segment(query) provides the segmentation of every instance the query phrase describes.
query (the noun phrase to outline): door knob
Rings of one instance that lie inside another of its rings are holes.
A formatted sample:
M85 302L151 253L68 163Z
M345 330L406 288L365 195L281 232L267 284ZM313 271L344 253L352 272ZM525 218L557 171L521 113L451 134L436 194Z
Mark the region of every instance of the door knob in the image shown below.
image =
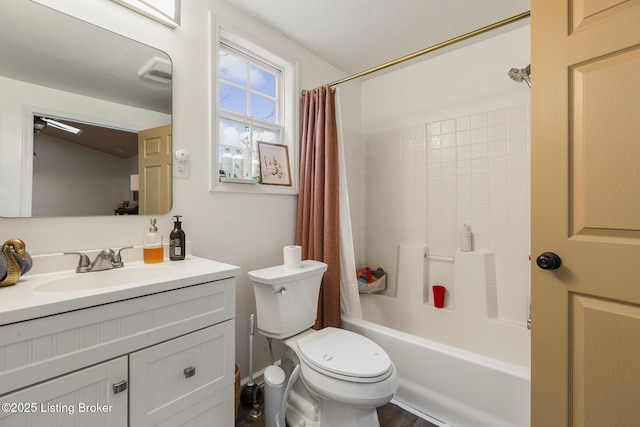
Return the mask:
M558 255L552 252L545 252L537 257L536 262L538 267L545 270L554 270L559 268L562 264L561 259Z

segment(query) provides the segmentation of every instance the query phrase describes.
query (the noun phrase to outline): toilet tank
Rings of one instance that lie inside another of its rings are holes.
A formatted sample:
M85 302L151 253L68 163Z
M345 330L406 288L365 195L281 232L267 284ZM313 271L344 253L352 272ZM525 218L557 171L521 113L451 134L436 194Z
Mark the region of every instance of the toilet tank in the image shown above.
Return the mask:
M318 261L306 260L302 262L302 267L297 269L285 269L283 265L248 272L248 274L253 284L256 301L257 317L257 326L260 333L265 336L280 339L287 338L303 331L314 325L317 315L319 291L323 275L327 268L326 264Z

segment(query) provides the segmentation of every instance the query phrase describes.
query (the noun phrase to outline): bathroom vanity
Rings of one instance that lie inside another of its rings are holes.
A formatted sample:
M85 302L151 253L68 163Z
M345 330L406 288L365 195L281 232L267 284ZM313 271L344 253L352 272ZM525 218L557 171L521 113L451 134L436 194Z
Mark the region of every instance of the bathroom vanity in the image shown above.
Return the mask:
M0 290L0 426L119 426L184 425L232 426L234 422L234 390L235 278L240 272L239 267L190 256L185 261L148 265L139 262L114 270L79 274L69 271L24 276L18 284Z

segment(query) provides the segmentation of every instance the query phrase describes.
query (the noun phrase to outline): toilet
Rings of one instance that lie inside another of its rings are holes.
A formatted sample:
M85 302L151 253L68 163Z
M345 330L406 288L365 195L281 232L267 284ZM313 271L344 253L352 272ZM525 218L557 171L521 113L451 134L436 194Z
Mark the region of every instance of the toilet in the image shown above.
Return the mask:
M368 338L346 330L329 327L317 331L312 328L316 321L319 292L323 275L327 268L327 264L306 259L300 268L288 269L282 265L249 272L249 277L253 283L256 300L258 332L267 337L281 340L287 347L281 358L281 367L294 382L286 396L286 424L292 427L332 427L379 426L376 408L387 403L392 399L397 388L397 375L395 367L383 349Z

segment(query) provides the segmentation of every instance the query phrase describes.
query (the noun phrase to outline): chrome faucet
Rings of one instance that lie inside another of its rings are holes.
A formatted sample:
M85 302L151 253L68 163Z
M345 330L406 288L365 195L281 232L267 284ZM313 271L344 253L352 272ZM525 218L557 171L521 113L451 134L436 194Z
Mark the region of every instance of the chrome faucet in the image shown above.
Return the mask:
M65 252L64 255L80 255L79 263L76 269L76 273L81 273L106 270L123 267L124 265L122 261L121 254L122 250L131 248L134 246L122 247L116 252L112 249L103 249L96 257L92 263L89 258L85 253L79 252Z

